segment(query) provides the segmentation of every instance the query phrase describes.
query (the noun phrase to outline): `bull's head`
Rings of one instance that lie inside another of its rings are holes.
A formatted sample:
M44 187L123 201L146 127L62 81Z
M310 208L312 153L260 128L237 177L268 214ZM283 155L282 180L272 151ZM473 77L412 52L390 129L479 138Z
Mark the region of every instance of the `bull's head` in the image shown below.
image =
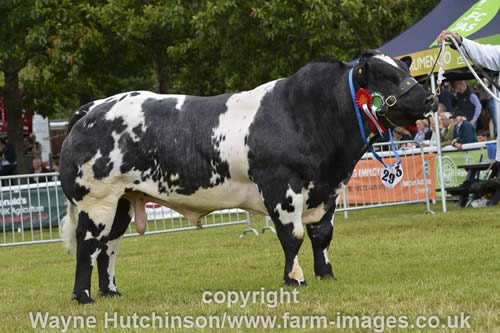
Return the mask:
M405 126L413 123L418 119L424 118L429 112L434 110L437 106L437 102L434 96L429 92L410 75L409 69L412 60L411 57L405 57L399 60L390 57L379 53L375 51L369 51L362 54L360 58L359 63L354 69L354 78L358 85L370 92L378 92L383 96L384 100L383 106L379 110L377 114L380 121L387 127L393 128L397 126Z

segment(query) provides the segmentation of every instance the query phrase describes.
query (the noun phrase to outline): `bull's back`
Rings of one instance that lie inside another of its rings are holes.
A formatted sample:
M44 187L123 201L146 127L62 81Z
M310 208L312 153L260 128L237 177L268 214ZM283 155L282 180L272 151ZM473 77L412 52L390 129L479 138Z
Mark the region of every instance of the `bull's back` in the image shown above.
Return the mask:
M222 201L224 196L238 195L244 202L247 191L240 186L253 186L248 179L248 130L263 98L274 86L272 82L248 92L207 97L176 95L160 95L148 92L135 92L121 94L87 105L86 115L76 122L64 143L61 155L61 178L65 192L71 198L84 187L90 192L103 184L121 182L130 190L141 190L152 196L166 200L194 196L191 205L196 205L196 193L203 193L203 197L212 190L214 195Z

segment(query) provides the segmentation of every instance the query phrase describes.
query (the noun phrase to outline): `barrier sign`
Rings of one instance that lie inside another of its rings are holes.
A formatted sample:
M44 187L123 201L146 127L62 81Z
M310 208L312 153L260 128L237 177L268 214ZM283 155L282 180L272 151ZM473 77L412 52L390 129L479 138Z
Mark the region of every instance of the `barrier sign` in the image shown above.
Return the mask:
M425 201L425 195L426 181L430 199L436 199L435 180L435 154L424 154L424 163L422 163L421 155L401 156L401 165L404 171L404 176L402 180L389 191L380 180L382 169L379 162L375 160L362 160L357 163L352 176L347 185L347 197L349 204L381 203L385 203L420 200ZM385 163L396 163L395 158L386 158Z
M459 167L464 165L478 163L487 161L487 153L486 149L471 149L473 150L451 151L443 151L443 175L445 187L450 187L459 186L466 179L467 173L465 169ZM436 188L440 188L439 178L437 176ZM436 170L438 171L438 165Z
M60 187L56 182L43 183L26 185L12 185L10 188L5 186L0 190L0 228L8 230L15 229L27 229L40 227L40 223L45 227L58 225L58 219L61 220L65 213L65 197Z

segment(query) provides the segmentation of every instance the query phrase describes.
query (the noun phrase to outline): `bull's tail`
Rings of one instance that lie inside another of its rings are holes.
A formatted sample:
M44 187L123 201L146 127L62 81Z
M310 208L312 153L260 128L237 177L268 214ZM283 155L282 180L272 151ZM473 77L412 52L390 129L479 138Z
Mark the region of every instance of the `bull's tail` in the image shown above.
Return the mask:
M67 132L69 134L71 130L78 120L79 120L85 116L86 116L89 111L90 107L95 103L91 102L80 107L78 111L74 113L72 117L69 122Z
M67 211L66 215L63 219L62 224L63 222L62 229L62 238L68 253L72 254L76 253L76 244L77 246L76 237L76 230L78 222L78 218L79 212L78 207L68 200L67 203Z

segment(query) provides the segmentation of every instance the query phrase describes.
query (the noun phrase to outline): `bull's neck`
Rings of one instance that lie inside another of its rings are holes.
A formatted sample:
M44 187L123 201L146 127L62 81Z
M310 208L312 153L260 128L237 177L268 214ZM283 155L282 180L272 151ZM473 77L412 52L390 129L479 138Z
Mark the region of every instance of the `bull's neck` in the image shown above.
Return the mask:
M351 98L348 80L348 72L350 68L346 66L338 66L335 68L327 67L322 71L321 76L309 76L310 81L305 88L301 85L291 85L295 91L290 91L292 109L296 125L304 133L308 133L310 137L304 138L311 141L310 150L321 152L324 165L325 173L335 170L341 171L328 181L334 185L343 180L338 177L344 178L350 174L355 164L361 155L364 145L360 132L353 103ZM363 126L367 134L370 130L368 122L363 115ZM302 101L293 101L294 96L299 96ZM300 108L295 107L300 104Z
M370 127L369 121L365 113L360 111L359 109L362 126L360 128L356 114L356 106L352 96L356 96L356 92L362 87L356 81L355 77L352 78L353 86L352 91L349 85L349 77L351 69L350 67L344 75L344 81L348 81L348 91L350 98L352 110L352 113L355 115L359 130L358 131L362 138L363 133L359 132L364 130L364 135L367 137L373 133Z

